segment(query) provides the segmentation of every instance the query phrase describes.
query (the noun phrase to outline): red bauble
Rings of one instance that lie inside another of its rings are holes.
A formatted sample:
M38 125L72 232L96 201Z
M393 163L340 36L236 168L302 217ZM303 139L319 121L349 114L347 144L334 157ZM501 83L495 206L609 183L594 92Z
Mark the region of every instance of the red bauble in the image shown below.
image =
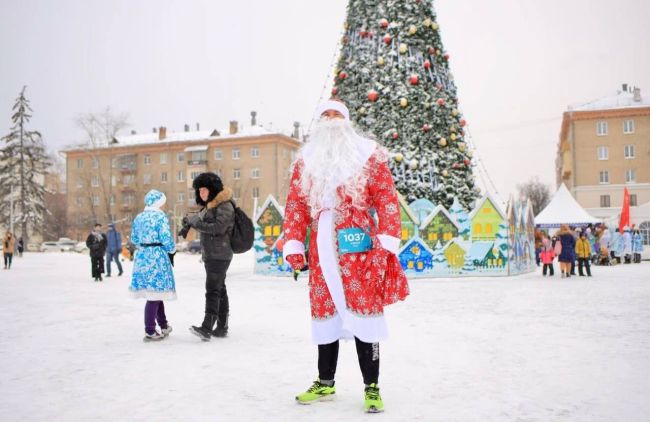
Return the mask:
M443 57L445 60L449 60L450 56L448 53L445 53L443 56Z
M336 87L333 87L331 91L332 96L335 96L337 94L338 90Z
M440 106L442 106L446 103L445 102L443 98L440 98L436 100L436 104Z
M418 76L414 74L409 77L409 81L411 85L417 85L418 83Z
M434 48L430 46L429 48L428 46L428 53L431 55L435 55L436 53L435 49Z
M365 38L368 34L368 32L367 31L363 31L363 30L359 32L360 36L363 38Z
M464 127L466 125L466 121L465 119L461 119L460 122L461 127ZM463 133L462 130L461 133Z
M458 169L460 166L460 164L458 163L454 163L452 166L453 169Z
M347 75L348 74L344 71L341 71L338 76L340 80L342 80L346 79Z
M378 92L374 90L372 90L368 92L368 96L367 96L370 101L377 101L377 100L379 96Z
M392 137L394 140L398 139L399 135L398 132L393 132Z
M389 26L389 23L387 19L384 18L379 21L380 26L385 29L386 28Z
M430 69L431 65L431 63L428 59L424 61L424 65L423 63L425 69Z
M463 162L464 162L465 166L469 166L471 162L468 158L465 158Z
M424 124L422 128L422 129L425 133L429 131L431 129L429 125L428 124Z
M392 37L388 34L384 36L383 40L386 44L390 44L392 41Z

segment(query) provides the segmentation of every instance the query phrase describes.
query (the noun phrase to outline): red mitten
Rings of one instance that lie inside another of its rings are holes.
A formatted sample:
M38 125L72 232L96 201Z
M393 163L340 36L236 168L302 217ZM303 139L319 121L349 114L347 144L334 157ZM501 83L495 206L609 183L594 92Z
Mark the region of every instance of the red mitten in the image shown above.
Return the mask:
M291 267L294 271L300 271L305 265L305 260L303 255L299 254L291 254L286 257L286 261Z

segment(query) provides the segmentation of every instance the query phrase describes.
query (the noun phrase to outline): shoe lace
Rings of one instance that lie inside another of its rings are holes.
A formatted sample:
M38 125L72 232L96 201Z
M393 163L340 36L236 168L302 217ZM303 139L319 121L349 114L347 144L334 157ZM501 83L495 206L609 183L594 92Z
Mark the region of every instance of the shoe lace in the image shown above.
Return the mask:
M307 390L307 392L312 393L314 393L318 391L324 387L326 387L326 385L321 383L318 381L314 381L314 382L311 387Z
M365 396L366 400L380 400L379 388L371 386L367 386L365 390Z

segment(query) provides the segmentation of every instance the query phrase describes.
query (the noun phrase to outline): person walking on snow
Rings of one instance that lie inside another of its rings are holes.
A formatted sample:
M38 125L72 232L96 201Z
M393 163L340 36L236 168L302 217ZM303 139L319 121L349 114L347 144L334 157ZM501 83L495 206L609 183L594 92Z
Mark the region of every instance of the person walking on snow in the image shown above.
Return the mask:
M131 284L129 289L134 298L143 298L147 300L144 311L145 333L144 342L158 341L167 337L171 333L172 329L167 320L163 300L173 300L177 299L174 276L172 271L173 259L176 249L174 241L171 233L167 216L161 209L166 204L166 196L161 192L153 189L146 194L144 200L145 206L144 211L137 215L132 224L131 240L137 247L136 251ZM160 333L156 329L156 322L160 328Z
M554 248L551 241L548 237L544 236L542 240L542 248L540 253L540 257L543 264L543 276L546 276L548 270L550 276L554 276L554 269L553 262L555 255Z
M3 245L4 269L10 269L12 264L12 260L15 249L15 239L11 232L7 231L4 237L3 241Z
M583 267L586 267L586 272L587 276L591 277L590 263L592 251L591 249L591 245L587 237L585 232L581 232L578 240L576 243L575 250L578 260L578 264L579 276L584 276Z
M198 175L193 182L196 204L202 207L199 212L183 219L183 229L192 228L199 232L202 249L202 258L206 272L205 297L205 307L204 320L200 326L190 326L190 331L204 341L210 341L211 337L226 337L228 333L229 301L226 284L226 274L233 256L230 238L235 222L235 209L232 201L232 190L224 186L219 176L214 173L206 172Z
M101 224L97 223L92 231L87 238L86 243L91 259L91 270L92 276L95 281L102 281L102 277L101 275L104 271L104 261L103 263L107 242L106 235L101 230Z
M622 236L623 251L624 261L625 264L630 264L632 261L632 235L628 226L624 226L624 232Z
M558 258L560 263L561 275L562 278L566 277L570 277L572 264L575 262L575 239L573 233L569 229L568 225L563 224L557 235L561 246L561 251Z
M111 223L108 225L109 229L106 234L107 238L106 265L106 277L111 277L111 266L113 260L116 262L118 270L118 276L122 276L123 272L122 266L120 262L120 254L122 247L121 235L115 228L115 223Z
M311 231L309 245L309 286L312 322L312 340L318 347L318 377L309 389L296 397L297 403L308 404L318 400L332 398L335 392L335 379L340 339L354 339L365 388L365 411L380 412L385 408L378 388L379 366L379 341L385 339L388 333L383 311L385 306L405 299L409 292L408 282L396 255L399 249L401 224L398 199L392 176L387 164L388 153L374 141L356 133L350 121L348 108L340 101L328 100L318 107L319 119L308 142L302 149L295 163L285 208L283 253L285 261L297 272L305 265L305 239L308 227ZM378 225L372 215L370 209L376 210Z

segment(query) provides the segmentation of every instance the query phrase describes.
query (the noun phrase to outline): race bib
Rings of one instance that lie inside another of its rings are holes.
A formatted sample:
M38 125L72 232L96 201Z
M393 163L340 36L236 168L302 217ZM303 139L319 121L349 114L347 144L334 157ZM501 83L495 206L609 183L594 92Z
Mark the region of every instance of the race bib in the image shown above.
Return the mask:
M338 236L339 252L340 254L357 253L369 251L372 247L372 241L369 234L360 228L349 228L337 230Z

